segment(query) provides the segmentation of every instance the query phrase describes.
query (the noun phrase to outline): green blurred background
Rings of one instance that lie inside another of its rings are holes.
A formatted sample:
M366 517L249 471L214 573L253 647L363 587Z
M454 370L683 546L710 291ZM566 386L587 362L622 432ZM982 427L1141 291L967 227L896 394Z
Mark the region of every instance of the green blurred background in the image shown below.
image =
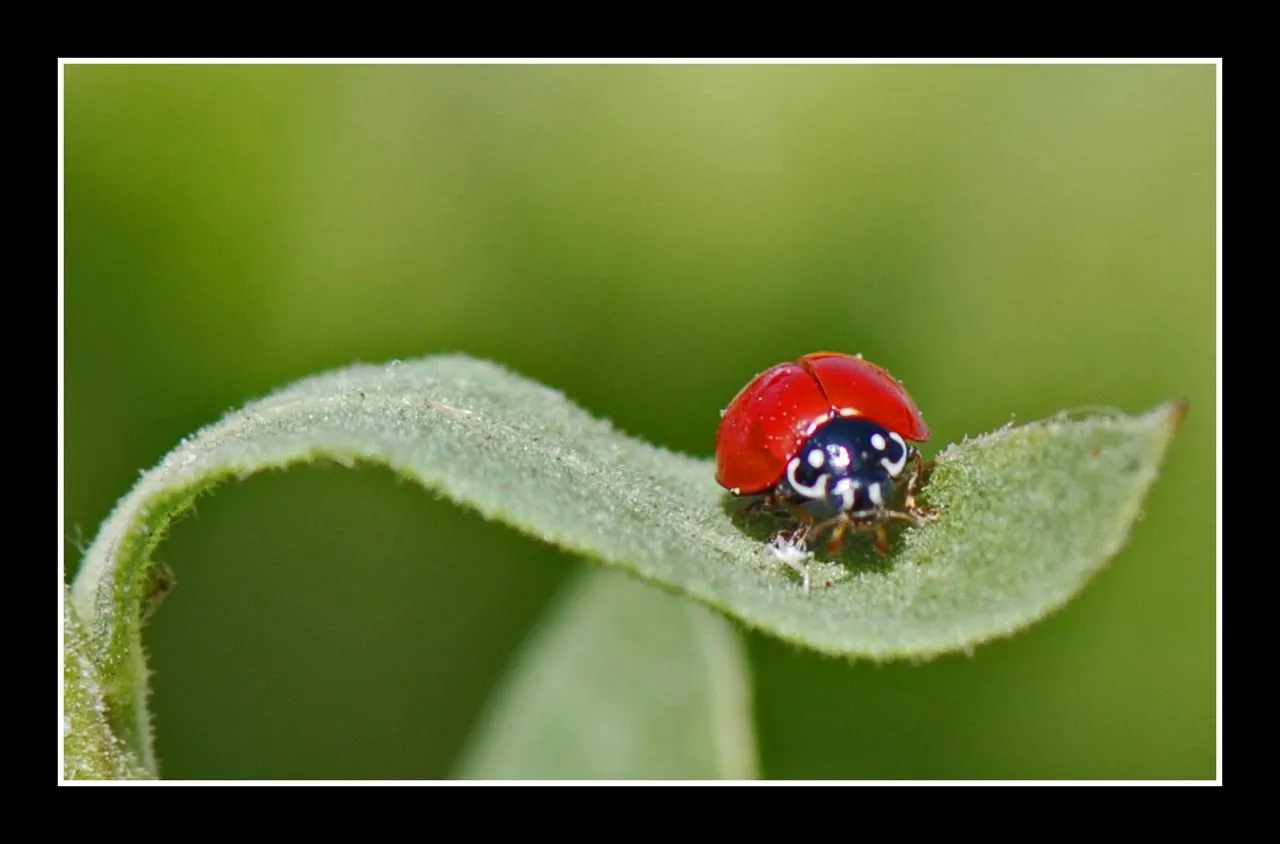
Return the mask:
M849 665L747 633L765 778L1211 778L1215 776L1215 68L1211 66L71 66L65 68L65 526L69 570L118 497L182 437L234 406L303 375L344 364L458 351L495 360L554 387L636 437L709 458L719 410L757 370L818 348L861 352L905 380L935 432L929 453L958 438L1086 403L1137 411L1181 395L1192 407L1129 546L1074 603L1017 638L923 665ZM488 694L552 595L585 564L438 500L382 471L317 468L270 474L207 496L159 550L180 583L147 630L161 771L168 778L437 778L447 776Z

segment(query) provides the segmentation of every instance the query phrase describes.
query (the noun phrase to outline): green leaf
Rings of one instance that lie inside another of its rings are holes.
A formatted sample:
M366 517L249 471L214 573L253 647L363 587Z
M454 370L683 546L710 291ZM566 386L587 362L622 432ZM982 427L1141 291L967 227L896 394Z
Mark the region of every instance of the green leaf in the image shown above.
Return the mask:
M737 520L708 460L674 454L623 435L569 402L559 393L486 362L457 355L386 365L360 365L308 378L230 414L182 443L144 476L107 519L88 552L72 589L73 605L89 632L92 657L102 676L112 725L153 772L140 621L157 588L151 554L172 519L217 482L306 461L374 462L535 537L621 568L716 608L759 630L825 653L875 658L924 657L968 648L1027 626L1067 601L1124 544L1186 406L1172 402L1135 417L1058 418L987 435L946 448L923 492L924 503L944 509L940 520L903 533L889 559L878 560L858 541L842 560L812 564L815 587L811 597L763 546L761 525ZM709 439L718 419L707 419Z
M134 754L113 732L108 722L106 697L97 666L90 653L88 636L71 605L69 590L64 589L64 649L63 777L68 780L93 779L144 779L149 777L148 771Z
M750 779L756 776L755 741L752 728L748 671L737 632L720 616L698 605L603 569L589 572L572 587L527 644L515 669L490 705L457 776L468 779L613 779Z

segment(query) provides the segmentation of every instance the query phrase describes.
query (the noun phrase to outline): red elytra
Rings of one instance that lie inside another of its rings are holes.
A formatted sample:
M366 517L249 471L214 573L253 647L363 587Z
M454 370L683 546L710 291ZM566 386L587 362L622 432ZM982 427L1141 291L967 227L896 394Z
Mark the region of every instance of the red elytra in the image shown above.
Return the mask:
M822 425L835 416L862 416L911 441L924 442L931 434L921 414L902 384L885 370L859 357L835 352L816 352L801 357L798 361L778 364L758 375L738 393L725 410L716 436L717 483L736 494L749 495L768 491L779 483L790 460L798 453L808 438Z

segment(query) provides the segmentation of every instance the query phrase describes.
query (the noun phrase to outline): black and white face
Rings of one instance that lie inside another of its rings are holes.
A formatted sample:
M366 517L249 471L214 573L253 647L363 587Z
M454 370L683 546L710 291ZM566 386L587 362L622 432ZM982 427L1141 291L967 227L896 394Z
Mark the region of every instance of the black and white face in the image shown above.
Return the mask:
M815 431L795 457L788 463L784 482L793 496L804 502L821 502L836 512L859 512L879 509L888 505L892 497L894 483L903 473L911 451L901 436L871 421L856 417L835 417Z

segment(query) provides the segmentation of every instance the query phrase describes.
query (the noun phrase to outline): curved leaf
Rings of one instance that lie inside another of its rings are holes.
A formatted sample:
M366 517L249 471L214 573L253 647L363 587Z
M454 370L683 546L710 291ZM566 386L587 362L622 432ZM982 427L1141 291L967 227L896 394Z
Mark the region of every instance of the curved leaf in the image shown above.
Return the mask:
M1060 418L1003 430L946 448L924 491L924 502L944 508L940 520L905 532L888 560L875 559L860 542L842 561L812 563L813 595L765 547L755 526L735 521L709 461L678 455L623 435L552 390L487 362L460 356L442 356L386 365L358 365L305 379L228 415L179 445L123 498L96 536L73 587L74 606L90 633L92 652L106 683L113 724L144 760L151 761L138 624L155 580L150 555L174 517L217 482L309 460L373 461L539 539L617 566L716 608L750 626L825 653L873 658L924 657L971 647L1027 626L1068 600L1124 543L1186 406L1172 402L1135 417Z
M115 733L108 721L108 704L97 666L91 655L88 637L71 604L70 596L64 588L63 661L64 712L63 717L63 777L68 780L133 779L149 778L148 771L134 754Z

